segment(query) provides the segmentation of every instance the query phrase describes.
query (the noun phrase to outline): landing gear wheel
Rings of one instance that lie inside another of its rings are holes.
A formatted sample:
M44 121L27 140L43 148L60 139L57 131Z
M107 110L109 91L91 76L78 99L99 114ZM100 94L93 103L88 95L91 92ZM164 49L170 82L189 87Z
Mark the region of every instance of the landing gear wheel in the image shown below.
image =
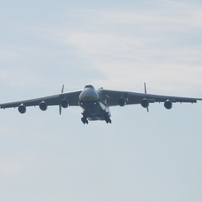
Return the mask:
M81 120L83 123L84 124L88 124L88 120L86 118L82 117Z
M107 124L110 123L111 125L112 122L110 118L108 118L105 120Z

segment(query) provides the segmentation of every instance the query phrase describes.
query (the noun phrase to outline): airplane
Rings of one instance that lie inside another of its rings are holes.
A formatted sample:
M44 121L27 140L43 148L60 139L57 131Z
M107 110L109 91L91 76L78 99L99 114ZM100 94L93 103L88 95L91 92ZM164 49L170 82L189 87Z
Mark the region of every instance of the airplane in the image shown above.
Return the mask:
M140 93L124 91L110 90L105 89L102 87L97 90L91 85L86 85L83 90L80 90L64 93L64 84L62 87L61 93L55 95L19 101L7 103L0 104L0 109L13 108L18 108L18 111L22 114L26 113L26 108L30 106L38 106L43 111L47 111L48 106L59 105L59 113L61 116L62 108L66 108L70 106L80 106L83 110L81 120L84 124L88 124L89 121L95 121L99 120L106 121L106 123L112 123L111 118L111 113L109 107L114 106L118 106L122 107L126 105L136 104L140 104L144 108L146 108L149 112L149 104L157 102L163 102L166 109L171 109L174 103L178 102L182 103L184 102L191 103L195 103L199 100L201 101L202 99L198 98L177 97L173 96L156 95L152 94L147 94L146 83L144 83L144 93Z

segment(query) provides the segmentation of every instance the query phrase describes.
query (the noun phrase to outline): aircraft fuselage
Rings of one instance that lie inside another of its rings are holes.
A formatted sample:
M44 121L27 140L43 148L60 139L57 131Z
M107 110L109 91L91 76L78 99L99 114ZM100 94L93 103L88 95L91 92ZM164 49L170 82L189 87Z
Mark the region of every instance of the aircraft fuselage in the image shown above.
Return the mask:
M111 114L109 108L105 102L101 99L100 92L95 90L93 86L89 85L87 85L80 94L79 97L79 104L83 110L83 116L81 119L84 124L89 122L88 121L99 120L104 120L108 123L111 123L111 118L110 120Z

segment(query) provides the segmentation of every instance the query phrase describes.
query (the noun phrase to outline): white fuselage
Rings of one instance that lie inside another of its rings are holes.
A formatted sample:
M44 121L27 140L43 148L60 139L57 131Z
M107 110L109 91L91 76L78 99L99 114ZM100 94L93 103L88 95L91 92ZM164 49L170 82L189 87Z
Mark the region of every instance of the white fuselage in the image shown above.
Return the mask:
M96 91L93 86L89 85L87 85L80 94L79 97L79 105L82 107L83 111L83 115L86 119L91 120L108 120L111 115L109 108L106 103L102 100L101 101L100 90Z

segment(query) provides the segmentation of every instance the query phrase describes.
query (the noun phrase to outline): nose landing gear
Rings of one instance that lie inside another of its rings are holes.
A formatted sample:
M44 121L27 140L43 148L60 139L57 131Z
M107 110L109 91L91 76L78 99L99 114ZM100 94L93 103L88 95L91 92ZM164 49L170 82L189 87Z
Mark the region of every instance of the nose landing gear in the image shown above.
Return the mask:
M84 113L82 113L83 117L82 116L81 120L83 123L84 124L88 124L88 121Z

